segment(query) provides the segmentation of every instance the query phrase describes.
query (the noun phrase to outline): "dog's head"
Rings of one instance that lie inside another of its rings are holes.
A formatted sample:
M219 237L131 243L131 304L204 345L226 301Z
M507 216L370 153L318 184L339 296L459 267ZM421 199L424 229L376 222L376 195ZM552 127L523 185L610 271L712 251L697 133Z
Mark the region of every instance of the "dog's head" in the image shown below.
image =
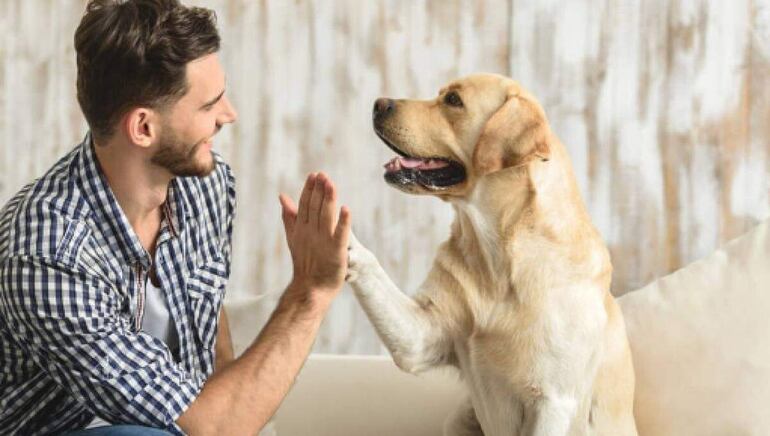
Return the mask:
M549 129L543 110L536 100L511 79L491 74L476 74L454 81L442 88L436 98L429 100L399 100L380 98L374 103L373 122L375 132L398 156L386 164L385 180L398 189L415 194L430 194L449 197L467 195L481 178L499 171L549 159Z

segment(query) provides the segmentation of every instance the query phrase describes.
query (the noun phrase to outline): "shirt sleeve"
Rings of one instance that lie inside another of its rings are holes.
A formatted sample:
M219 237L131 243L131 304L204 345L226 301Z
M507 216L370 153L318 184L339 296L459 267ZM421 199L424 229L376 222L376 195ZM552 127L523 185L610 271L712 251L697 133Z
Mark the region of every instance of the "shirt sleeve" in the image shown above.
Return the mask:
M181 433L175 421L198 396L204 381L202 377L194 377L176 364L165 344L149 335L132 331L132 317L121 314L119 292L98 276L57 264L53 260L39 257L20 256L6 259L0 267L0 312L14 328L12 334L19 347L47 374L100 417L114 423L127 423L163 428Z

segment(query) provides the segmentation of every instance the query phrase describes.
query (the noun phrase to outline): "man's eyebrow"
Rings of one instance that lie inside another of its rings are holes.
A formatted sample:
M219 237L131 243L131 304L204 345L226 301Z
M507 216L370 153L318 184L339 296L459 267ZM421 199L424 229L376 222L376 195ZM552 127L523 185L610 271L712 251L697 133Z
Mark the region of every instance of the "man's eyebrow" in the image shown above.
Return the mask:
M210 101L206 102L199 108L202 109L212 106L218 102L223 96L225 92L225 90L223 90L219 95Z

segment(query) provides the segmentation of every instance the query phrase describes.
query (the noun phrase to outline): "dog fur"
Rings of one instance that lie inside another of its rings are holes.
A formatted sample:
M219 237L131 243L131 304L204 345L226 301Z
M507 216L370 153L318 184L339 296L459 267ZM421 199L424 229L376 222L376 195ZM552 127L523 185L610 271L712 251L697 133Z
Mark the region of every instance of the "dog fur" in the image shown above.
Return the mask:
M404 294L388 277L373 254L352 237L348 281L398 367L413 374L445 364L458 368L469 392L469 399L445 423L445 435L636 435L633 413L634 373L622 315L609 290L612 268L607 250L585 209L566 150L550 129L541 105L515 81L498 75L477 74L449 83L431 100L378 100L375 109L375 132L401 156L453 162L455 176L464 172L461 182L431 184L429 179L389 180L396 187L408 193L436 196L451 203L456 213L449 239L440 246L431 271L413 297Z

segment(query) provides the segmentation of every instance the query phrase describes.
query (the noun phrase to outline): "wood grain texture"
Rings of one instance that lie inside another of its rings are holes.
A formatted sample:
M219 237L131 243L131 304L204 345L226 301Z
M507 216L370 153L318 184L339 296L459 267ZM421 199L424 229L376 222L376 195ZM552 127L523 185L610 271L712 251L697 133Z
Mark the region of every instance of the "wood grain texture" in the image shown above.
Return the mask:
M216 10L223 42L220 54L228 75L228 94L241 115L238 123L222 130L215 145L232 165L238 179L238 209L230 303L260 298L256 313L248 313L239 329L257 335L292 273L279 216L278 191L297 196L306 173L323 169L337 182L343 202L352 208L355 233L376 254L397 283L409 293L419 286L452 219L451 207L435 199L403 195L383 184L381 165L393 156L371 131L371 106L378 96L430 98L444 82L471 72L484 71L511 75L539 96L554 128L570 151L591 216L611 248L615 270L613 289L618 295L697 259L770 214L770 0L625 2L620 0L533 1L513 0L460 1L200 0L189 2ZM86 127L76 103L73 34L85 6L84 0L0 0L0 195L0 203L47 168L82 138ZM379 353L383 349L348 288L335 303L316 343L316 352Z
M768 191L770 184L770 138L767 134L767 25L767 1L673 1L631 2L613 1L533 2L513 0L511 75L530 87L542 100L554 128L570 150L581 186L593 219L610 246L615 269L613 291L619 295L707 254L723 242L739 235L770 213Z

